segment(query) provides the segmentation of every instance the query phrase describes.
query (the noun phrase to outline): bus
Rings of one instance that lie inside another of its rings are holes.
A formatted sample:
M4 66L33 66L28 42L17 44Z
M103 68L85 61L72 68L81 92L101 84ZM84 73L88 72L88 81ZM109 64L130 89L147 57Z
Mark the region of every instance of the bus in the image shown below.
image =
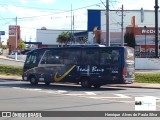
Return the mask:
M96 88L98 88L103 85L110 84L120 84L133 83L135 78L135 62L134 49L130 47L124 46L126 47L95 47L97 46L91 47L80 46L78 47L72 47L50 48L41 48L33 50L29 52L28 53L24 64L22 77L23 81L30 81L30 83L34 85L38 84L38 82L43 82L48 85L51 83L56 82L61 82L65 83L65 82L81 84L81 86L87 88L92 86Z

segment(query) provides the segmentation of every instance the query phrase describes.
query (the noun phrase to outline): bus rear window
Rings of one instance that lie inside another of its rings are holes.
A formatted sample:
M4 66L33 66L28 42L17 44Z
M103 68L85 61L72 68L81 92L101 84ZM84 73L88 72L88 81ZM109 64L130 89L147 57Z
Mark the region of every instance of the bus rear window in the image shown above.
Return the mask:
M130 48L127 48L126 51L126 60L134 60L134 49Z

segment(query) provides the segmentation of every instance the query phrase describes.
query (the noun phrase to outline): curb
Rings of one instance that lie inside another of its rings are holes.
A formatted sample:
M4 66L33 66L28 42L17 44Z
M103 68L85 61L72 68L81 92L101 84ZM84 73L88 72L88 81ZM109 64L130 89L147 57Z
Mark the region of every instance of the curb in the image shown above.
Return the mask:
M122 85L124 86L116 85L107 85L110 87L119 87L132 88L140 88L153 89L160 89L160 84L159 87L155 87L143 86L135 86L137 85L133 86L126 86ZM146 82L146 84L147 84L147 83Z
M135 83L131 84L122 84L124 85L120 84L108 84L104 86L113 87L118 87L133 88L139 88L154 89L160 89L160 84L156 84L142 83L136 83L134 84ZM12 76L0 75L0 79L14 81L23 81L21 77L19 76ZM134 85L136 84L140 84L138 85ZM155 84L157 86L154 86ZM153 86L151 86L152 84ZM148 85L150 86L147 86Z
M12 61L19 62L23 62L24 64L24 61L12 59L6 58L0 58L0 59Z
M22 60L16 60L12 58L6 58L8 57L4 58L6 57L0 57L0 59L2 59L11 61L20 62L24 62L22 63L26 62Z
M19 76L12 76L0 75L0 79L6 80L17 81L22 81L22 78Z

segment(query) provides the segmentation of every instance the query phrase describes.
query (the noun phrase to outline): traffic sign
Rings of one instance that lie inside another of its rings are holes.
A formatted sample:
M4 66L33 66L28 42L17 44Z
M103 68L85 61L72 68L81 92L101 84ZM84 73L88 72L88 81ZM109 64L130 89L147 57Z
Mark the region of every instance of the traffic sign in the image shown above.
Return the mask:
M5 35L5 31L0 31L0 35Z

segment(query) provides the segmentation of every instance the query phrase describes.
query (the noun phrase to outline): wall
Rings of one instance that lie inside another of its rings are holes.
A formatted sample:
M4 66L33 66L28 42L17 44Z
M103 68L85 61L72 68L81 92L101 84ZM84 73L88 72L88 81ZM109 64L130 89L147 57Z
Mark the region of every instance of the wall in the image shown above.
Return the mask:
M160 70L160 59L158 58L136 58L135 61L135 69L139 70L137 69L142 70L140 69L145 70Z
M71 32L71 30L51 30L47 29L45 30L37 29L36 33L37 32L36 34L37 40L36 42L42 42L42 45L57 45L60 44L56 42L58 36L63 32ZM82 32L82 30L75 30L74 32L76 33L77 32Z

